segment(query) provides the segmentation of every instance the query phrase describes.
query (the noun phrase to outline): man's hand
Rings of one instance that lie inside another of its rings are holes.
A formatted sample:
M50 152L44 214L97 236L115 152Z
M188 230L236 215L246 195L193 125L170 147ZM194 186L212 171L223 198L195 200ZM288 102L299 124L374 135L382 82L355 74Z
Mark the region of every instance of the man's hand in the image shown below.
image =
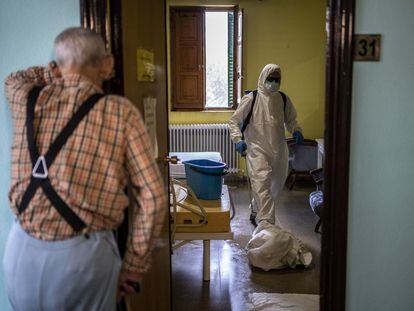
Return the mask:
M139 285L142 281L142 274L134 273L128 271L122 270L119 277L118 284L117 300L120 301L122 298L127 296L138 292L139 290Z
M304 139L304 138L301 132L300 131L296 131L293 133L293 137L296 139L296 143L299 145L303 143Z
M51 61L48 65L50 71L51 71L54 78L61 78L62 76L61 72L55 61Z

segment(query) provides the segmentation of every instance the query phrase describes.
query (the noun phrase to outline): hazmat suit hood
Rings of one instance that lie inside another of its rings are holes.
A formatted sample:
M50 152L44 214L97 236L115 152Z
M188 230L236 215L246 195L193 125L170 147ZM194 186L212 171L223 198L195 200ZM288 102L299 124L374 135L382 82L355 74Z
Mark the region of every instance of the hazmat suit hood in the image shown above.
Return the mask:
M281 71L280 67L276 64L267 64L263 69L259 77L258 82L258 88L257 88L260 93L269 96L274 94L269 93L265 87L264 85L267 78L272 74L276 72L278 72L281 78Z

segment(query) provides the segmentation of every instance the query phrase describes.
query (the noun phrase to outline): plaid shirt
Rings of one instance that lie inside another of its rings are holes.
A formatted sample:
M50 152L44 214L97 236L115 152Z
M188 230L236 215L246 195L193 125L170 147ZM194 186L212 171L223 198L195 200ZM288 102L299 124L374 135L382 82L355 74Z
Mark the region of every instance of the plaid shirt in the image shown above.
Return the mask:
M133 272L146 272L149 267L153 240L160 232L166 211L167 197L161 176L154 160L149 138L139 111L124 97L109 95L102 98L79 125L58 155L55 161L48 170L52 186L77 215L86 223L87 227L82 233L104 230L115 230L121 223L124 216L124 210L129 204L129 197L123 192L127 185L131 185L132 196L140 205L134 210L124 263L124 268ZM72 237L76 234L71 227L58 213L44 194L43 190L39 188L25 211L19 215L16 208L20 203L23 195L30 182L32 168L26 135L26 110L28 93L35 86L44 86L36 104L34 125L36 142L40 154L45 154L49 146L82 103L94 93L102 93L102 90L85 77L78 75L70 75L60 79L53 78L48 68L32 67L27 70L13 73L5 80L6 94L11 110L14 123L14 136L12 150L12 180L9 195L12 210L18 218L22 226L30 235L43 240L62 240Z

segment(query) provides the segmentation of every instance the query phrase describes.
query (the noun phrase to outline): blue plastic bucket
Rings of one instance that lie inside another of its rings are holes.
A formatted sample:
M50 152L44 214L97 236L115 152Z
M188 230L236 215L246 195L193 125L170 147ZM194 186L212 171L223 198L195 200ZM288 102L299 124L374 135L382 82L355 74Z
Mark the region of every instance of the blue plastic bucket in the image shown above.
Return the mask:
M227 167L226 163L205 159L194 160L184 161L187 183L191 188L199 199L206 200L215 200L220 199L222 190L222 183L223 181L222 177L228 173L226 169Z

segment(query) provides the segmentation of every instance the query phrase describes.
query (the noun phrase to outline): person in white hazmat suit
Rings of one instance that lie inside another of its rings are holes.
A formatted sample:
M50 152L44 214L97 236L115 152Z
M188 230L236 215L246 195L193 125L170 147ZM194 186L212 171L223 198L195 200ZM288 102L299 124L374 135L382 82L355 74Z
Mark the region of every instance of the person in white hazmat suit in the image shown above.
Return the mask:
M288 150L285 138L285 127L296 139L297 143L303 142L302 130L297 121L297 113L290 99L279 91L281 80L281 70L279 66L274 64L268 64L263 69L258 80L258 86L256 95L252 92L243 97L239 106L229 121L229 125L232 139L236 144L236 150L246 157L247 169L251 184L251 188L253 196L252 209L257 211L256 219L257 227L247 248L258 256L259 262L247 254L252 265L261 267L266 270L273 268L280 268L287 265L294 266L304 260L300 260L299 255L304 250L302 244L289 233L281 229L281 225L276 213L276 201L286 181L288 169ZM240 127L252 111L248 124L243 134ZM261 262L264 257L268 257L267 263ZM269 251L280 252L270 256ZM290 253L289 261L285 256Z
M280 225L275 214L275 202L287 178L288 164L288 150L285 138L285 126L297 139L298 143L303 142L302 130L297 121L297 113L290 99L286 95L286 105L279 90L281 78L281 71L278 65L267 64L261 72L258 82L257 93L250 120L243 137L240 126L246 119L251 109L253 101L253 91L243 97L240 104L229 122L231 137L236 144L236 149L242 154L247 151L246 158L248 174L250 178L254 204L257 212L256 223L266 221L272 224Z

